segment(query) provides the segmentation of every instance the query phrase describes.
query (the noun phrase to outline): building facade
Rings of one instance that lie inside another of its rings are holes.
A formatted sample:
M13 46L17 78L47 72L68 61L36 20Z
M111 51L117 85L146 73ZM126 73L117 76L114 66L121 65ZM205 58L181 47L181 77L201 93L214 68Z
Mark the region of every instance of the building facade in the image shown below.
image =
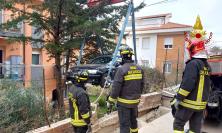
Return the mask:
M170 22L171 14L161 14L157 15L140 17L136 18L136 47L138 63L141 65L153 68L157 68L159 71L163 72L167 75L174 75L180 71L184 68L185 54L185 49L184 32L191 32L192 26L181 24ZM133 43L131 27L132 23L130 19L126 29L125 35L126 37L126 43L133 48ZM175 79L175 77L172 78Z

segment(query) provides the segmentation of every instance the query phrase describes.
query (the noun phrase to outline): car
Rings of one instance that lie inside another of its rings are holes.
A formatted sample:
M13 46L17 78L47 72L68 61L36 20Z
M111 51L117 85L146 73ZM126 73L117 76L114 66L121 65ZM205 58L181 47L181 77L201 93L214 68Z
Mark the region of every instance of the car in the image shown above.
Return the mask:
M84 70L88 70L89 74L89 78L88 83L90 83L94 85L99 85L103 88L106 80L107 74L108 76L109 66L111 65L112 57L111 55L103 55L98 57L88 62L90 63L86 64L83 64L70 68L67 78L68 80L72 80L72 76L73 77L80 71ZM120 66L121 59L119 58L121 57L117 57L117 61L115 61L110 74L110 80L108 81L112 81L113 79L118 66Z

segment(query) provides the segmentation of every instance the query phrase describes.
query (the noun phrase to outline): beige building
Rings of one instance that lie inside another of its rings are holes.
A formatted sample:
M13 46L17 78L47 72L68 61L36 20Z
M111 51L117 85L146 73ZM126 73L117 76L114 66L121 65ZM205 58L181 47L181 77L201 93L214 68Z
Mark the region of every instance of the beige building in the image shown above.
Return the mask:
M173 16L169 13L167 14L161 14L157 15L140 17L136 18L136 48L138 61L140 65L147 66L154 68L156 68L162 72L165 71L166 76L167 75L176 75L178 69L180 72L184 67L184 60L185 54L184 56L185 49L184 32L189 32L192 30L192 26L176 23L170 22L170 18ZM131 27L132 23L131 20L130 20L127 26L125 34L126 36L126 43L132 47L133 49L132 36L132 32ZM165 69L163 69L164 67L164 63L165 65ZM175 79L175 77L171 78Z

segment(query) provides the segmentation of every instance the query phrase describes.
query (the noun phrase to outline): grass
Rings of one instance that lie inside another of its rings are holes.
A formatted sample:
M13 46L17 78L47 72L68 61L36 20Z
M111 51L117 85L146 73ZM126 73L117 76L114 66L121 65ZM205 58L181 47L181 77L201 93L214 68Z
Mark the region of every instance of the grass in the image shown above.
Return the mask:
M97 111L98 118L100 118L104 116L107 112L107 108L105 107L99 107L98 112Z
M105 101L106 103L105 98L106 100L105 96L102 96L98 103L99 103L98 112L97 111L98 118L100 118L104 116L107 112L107 108L105 103L104 105ZM98 96L93 95L89 95L90 102L94 102L97 98Z
M93 95L89 95L89 98L91 103L95 101L96 100L98 96Z

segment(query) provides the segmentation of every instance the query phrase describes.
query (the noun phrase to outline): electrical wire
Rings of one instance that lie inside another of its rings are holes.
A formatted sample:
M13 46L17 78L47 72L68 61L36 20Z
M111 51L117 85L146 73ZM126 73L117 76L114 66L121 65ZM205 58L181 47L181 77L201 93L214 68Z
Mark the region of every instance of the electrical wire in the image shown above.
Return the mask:
M170 2L176 1L178 0L163 0L161 1L150 4L149 4L144 7L147 7L155 5L162 4Z

